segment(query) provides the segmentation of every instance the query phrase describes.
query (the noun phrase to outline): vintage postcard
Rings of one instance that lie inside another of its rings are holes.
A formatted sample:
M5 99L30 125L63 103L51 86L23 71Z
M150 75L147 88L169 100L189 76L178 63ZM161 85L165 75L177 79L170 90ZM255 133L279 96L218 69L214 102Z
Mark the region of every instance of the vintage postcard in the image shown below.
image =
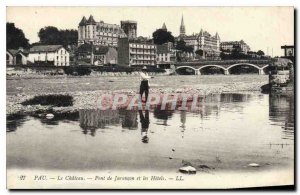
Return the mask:
M7 6L6 11L6 133L7 189L229 189L280 186L294 188L295 154L295 115L294 82L295 78L294 37L294 7L19 7Z

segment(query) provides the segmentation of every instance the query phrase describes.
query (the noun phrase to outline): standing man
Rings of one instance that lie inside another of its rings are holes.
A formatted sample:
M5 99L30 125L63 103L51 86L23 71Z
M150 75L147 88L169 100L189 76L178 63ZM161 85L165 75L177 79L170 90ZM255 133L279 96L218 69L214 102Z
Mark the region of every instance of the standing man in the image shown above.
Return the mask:
M140 91L141 101L143 98L143 93L145 93L145 102L147 102L149 91L149 79L151 78L147 73L146 71L147 69L145 65L142 69L142 72L140 74L141 78Z

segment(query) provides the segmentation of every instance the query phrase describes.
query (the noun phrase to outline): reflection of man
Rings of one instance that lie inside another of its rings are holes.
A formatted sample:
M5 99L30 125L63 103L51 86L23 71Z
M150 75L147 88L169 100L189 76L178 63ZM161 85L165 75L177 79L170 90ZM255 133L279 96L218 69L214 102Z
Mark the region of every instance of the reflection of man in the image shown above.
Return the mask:
M145 112L145 117L142 110L139 110L139 114L140 118L141 128L142 142L144 143L148 143L149 139L147 135L149 126L149 112L147 109Z

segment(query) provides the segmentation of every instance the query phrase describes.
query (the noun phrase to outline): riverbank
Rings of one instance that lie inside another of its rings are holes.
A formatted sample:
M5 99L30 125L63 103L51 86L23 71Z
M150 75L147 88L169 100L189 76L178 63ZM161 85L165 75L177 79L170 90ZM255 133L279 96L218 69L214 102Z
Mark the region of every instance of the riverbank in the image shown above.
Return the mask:
M97 99L103 94L112 93L119 93L131 95L138 93L139 89L139 77L125 76L110 77L88 76L75 77L73 76L65 76L21 77L7 76L6 114L23 113L29 113L41 110L48 110L51 108L60 111L67 111L69 112L80 109L95 109ZM150 82L150 93L156 94L169 93L167 94L183 93L203 95L222 93L230 93L250 91L254 91L258 92L262 89L260 87L268 83L268 75L213 75L211 76L201 75L199 76L155 76ZM71 95L74 101L73 106L65 107L55 107L36 105L29 105L25 106L21 104L24 101L39 95L46 95L51 94Z

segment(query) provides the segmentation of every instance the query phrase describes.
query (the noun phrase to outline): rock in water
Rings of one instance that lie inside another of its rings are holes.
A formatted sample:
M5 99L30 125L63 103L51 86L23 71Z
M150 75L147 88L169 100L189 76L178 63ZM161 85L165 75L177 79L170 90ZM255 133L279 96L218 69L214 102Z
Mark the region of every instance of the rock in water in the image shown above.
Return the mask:
M55 118L53 117L55 116L51 113L47 113L49 114L46 114L46 118L49 119Z
M256 163L252 163L248 164L248 167L259 167L260 165Z
M196 173L196 169L194 167L190 166L186 166L182 167L178 170L183 173L194 174Z

